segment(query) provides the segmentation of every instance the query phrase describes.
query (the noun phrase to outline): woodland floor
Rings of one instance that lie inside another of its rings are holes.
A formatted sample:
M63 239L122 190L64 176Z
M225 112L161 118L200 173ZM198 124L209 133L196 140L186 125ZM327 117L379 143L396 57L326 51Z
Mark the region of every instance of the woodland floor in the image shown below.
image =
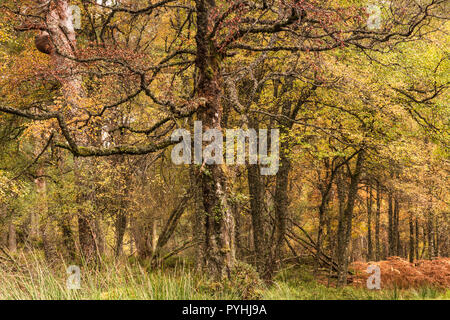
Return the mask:
M419 262L416 267L399 258L392 258L378 263L387 276L382 277L382 290L369 290L364 287L366 263L353 263L353 269L357 271L352 284L339 290L325 279L316 280L308 266L292 266L283 270L277 275L273 284L269 286L263 285L256 281L240 278L234 283L214 283L193 272L188 264L178 261L167 264L157 271L152 271L134 261L110 262L105 261L96 269L81 267L81 290L68 290L66 286L67 276L66 271L67 265L62 264L51 268L45 263L39 253L20 253L6 257L0 257L0 299L78 299L109 300L121 299L178 300L199 300L222 299L226 300L245 299L284 300L418 300L426 299L450 300L450 288L447 282L450 278L450 260L446 259L430 262Z

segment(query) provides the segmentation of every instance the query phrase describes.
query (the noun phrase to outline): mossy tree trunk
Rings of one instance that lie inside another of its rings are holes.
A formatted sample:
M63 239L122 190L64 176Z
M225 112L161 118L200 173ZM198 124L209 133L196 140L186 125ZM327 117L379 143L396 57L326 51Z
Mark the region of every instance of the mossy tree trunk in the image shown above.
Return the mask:
M225 277L229 277L235 261L234 219L228 201L227 177L224 166L219 164L208 164L204 162L199 171L197 182L202 192L203 217L201 217L204 236L204 266L212 276L218 279ZM197 32L196 36L197 50L197 57L196 62L198 83L197 84L197 97L204 100L205 104L198 113L198 120L202 121L204 132L209 129L222 130L221 126L223 113L222 100L222 80L220 71L222 58L212 39L209 38L209 26L215 7L215 1L196 0L197 16Z

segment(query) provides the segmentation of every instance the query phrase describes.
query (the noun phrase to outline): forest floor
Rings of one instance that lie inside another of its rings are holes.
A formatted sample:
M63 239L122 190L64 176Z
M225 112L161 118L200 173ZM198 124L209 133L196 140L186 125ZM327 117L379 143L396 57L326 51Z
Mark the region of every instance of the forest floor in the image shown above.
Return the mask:
M72 290L67 289L67 264L50 268L39 253L20 253L6 257L0 256L0 299L34 299L47 300L74 299L111 300L121 299L176 300L210 300L221 299L226 300L249 299L278 300L402 300L440 299L450 300L450 288L422 284L415 287L399 287L395 286L380 290L369 290L360 285L360 281L354 281L353 285L338 289L322 281L317 282L308 266L293 266L284 270L277 275L273 284L269 286L264 285L248 276L238 278L237 283L215 283L194 272L185 264L178 263L164 266L154 272L133 261L113 262L103 262L98 268L92 269L81 267L81 277L80 289Z

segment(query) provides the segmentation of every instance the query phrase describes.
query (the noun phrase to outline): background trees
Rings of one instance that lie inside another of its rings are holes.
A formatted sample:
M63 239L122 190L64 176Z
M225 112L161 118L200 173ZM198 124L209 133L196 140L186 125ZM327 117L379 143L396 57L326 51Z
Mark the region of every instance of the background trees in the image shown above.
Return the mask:
M136 255L157 265L163 260L188 250L195 252L197 265L218 278L230 276L236 259L254 264L261 276L270 280L292 254L297 261L305 252L314 256L316 271L325 266L337 274L339 286L346 283L349 261L357 259L380 259L394 255L415 258L448 255L448 134L447 75L448 59L444 0L426 0L406 5L404 1L393 1L384 7L380 29L368 28L364 2L340 1L195 1L165 0L157 2L119 1L109 6L91 1L4 1L1 13L1 96L2 147L11 152L2 156L1 174L4 191L2 215L8 217L8 239L13 239L16 223L6 211L23 218L19 245L26 247L41 246L50 262L62 255L74 259L80 256L94 263L105 256ZM280 168L275 176L260 176L261 164L229 167L207 164L178 167L170 163L171 132L178 127L192 128L193 120L201 120L205 130L237 127L280 129ZM81 8L83 29L75 30L69 5L76 4Z

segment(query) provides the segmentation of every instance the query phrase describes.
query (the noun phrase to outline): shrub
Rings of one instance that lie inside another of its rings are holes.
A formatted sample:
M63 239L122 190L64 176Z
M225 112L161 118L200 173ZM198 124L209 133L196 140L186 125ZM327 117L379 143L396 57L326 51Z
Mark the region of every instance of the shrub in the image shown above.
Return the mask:
M446 258L442 258L434 260L421 260L413 264L399 257L390 257L387 261L371 262L356 262L352 264L352 268L356 273L353 279L353 285L358 286L366 286L366 281L369 276L366 272L367 267L372 264L379 265L381 272L381 284L382 288L395 288L404 289L426 287L431 287L445 289L450 288L450 259Z
M207 281L202 287L202 289L212 291L215 295L218 292L235 297L236 299L251 300L256 300L261 298L264 288L264 283L260 278L258 272L251 265L238 261L232 270L229 278L224 278L221 282L213 281Z

